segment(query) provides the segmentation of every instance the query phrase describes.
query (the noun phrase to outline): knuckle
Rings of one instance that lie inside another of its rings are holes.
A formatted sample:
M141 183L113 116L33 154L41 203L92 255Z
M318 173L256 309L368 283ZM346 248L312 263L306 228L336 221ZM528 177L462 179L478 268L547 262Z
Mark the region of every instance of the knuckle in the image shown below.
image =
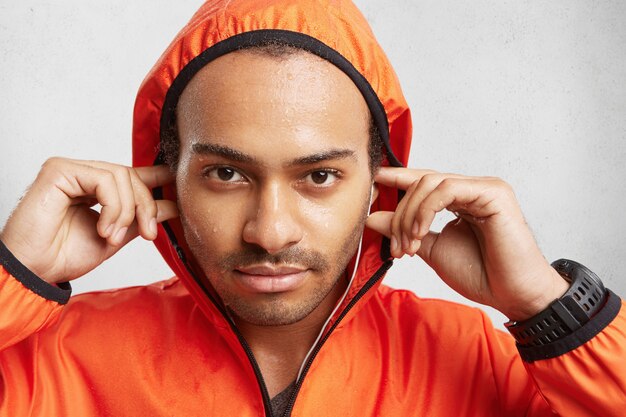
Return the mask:
M126 171L129 176L130 181L132 186L135 191L140 197L144 198L151 195L150 194L149 190L146 186L135 169L131 167L127 167Z
M49 175L52 173L60 171L65 159L58 157L49 157L41 166L40 173L43 175Z
M424 173L424 176L429 175L434 175L441 174L437 171L432 169L426 169L421 171Z
M104 170L111 173L112 177L118 182L123 183L121 182L129 181L129 176L125 167L120 165L115 164L111 164L111 165L105 167Z
M451 178L444 178L440 183L438 187L442 190L447 191L451 190L454 186L455 184L455 180Z
M441 178L440 174L439 174L435 172L424 175L420 183L428 187L432 187L435 184L440 182Z
M116 181L115 180L115 176L112 171L106 170L100 170L99 174L99 178L102 182L106 182L108 186L109 185L115 185Z
M501 190L503 192L509 194L513 194L513 187L507 182L499 178L497 178L493 181L495 181L497 188Z
M63 160L63 158L54 156L47 159L46 160L42 165L42 168L48 168L56 166L57 164Z

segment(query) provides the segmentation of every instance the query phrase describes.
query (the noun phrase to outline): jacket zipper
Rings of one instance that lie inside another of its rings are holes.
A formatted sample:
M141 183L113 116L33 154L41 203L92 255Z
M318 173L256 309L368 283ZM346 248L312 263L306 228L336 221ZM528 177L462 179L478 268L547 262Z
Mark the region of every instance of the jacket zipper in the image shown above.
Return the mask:
M245 339L227 314L225 316L231 327L231 328L238 338L252 366L260 388L264 406L265 417L272 417L271 404L268 391L258 364L250 347Z
M394 262L391 260L387 260L375 273L348 304L331 327L320 341L315 347L311 355L304 366L300 379L297 381L290 398L287 408L281 417L290 417L296 398L304 380L311 366L313 361L334 330L347 314L354 306L384 275ZM267 416L271 416L271 414L267 414Z
M313 361L323 345L337 326L352 308L383 276L394 262L388 259L375 273L348 304L328 331L315 347L303 369L301 377L297 382L295 386L287 407L282 417L290 417L295 400L300 389L303 381ZM265 417L272 417L271 402L267 388L259 366L250 347L245 339L230 317L220 304L214 299L204 286L201 280L196 279L190 268L185 261L184 253L177 248L178 255L183 261L187 269L198 283L210 300L226 319L238 339L252 366L262 395Z
M207 289L202 281L195 276L191 267L186 263L184 252L179 248L177 244L174 244L179 257L183 262L186 268L197 283L209 299L230 325L231 329L238 339L251 364L259 386L261 391L264 408L265 417L272 417L271 404L268 391L258 364L249 345L229 315L222 306L212 295Z

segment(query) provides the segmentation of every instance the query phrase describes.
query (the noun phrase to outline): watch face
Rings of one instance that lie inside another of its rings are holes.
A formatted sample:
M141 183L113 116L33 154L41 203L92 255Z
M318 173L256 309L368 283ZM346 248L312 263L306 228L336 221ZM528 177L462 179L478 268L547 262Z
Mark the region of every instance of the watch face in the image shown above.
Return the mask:
M586 323L596 312L600 310L606 299L606 290L598 276L583 265L571 260L562 259L553 263L553 267L563 276L569 278L571 284L569 289L560 300L570 313L582 324Z
M598 276L582 264L571 260L564 259L560 259L552 263L552 266L563 276L570 282L577 281L578 275L580 274L592 281L592 284L599 287L604 291L604 286ZM588 287L584 283L582 287ZM583 278L582 283L586 282ZM587 288L587 290L591 290L591 288Z

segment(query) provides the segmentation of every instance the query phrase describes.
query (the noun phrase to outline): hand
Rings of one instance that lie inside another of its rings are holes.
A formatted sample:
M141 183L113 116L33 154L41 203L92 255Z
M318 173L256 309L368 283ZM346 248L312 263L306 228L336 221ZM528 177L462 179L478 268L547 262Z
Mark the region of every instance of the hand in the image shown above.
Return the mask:
M123 246L138 235L151 241L157 236L157 223L177 216L176 204L171 201L154 201L150 189L173 181L173 176L166 166L131 168L104 162L52 158L45 163L36 179L11 215L0 236L2 241L18 260L38 276L50 283L65 282L79 277L93 269L117 252ZM97 202L102 206L100 213L92 208Z
M395 212L375 212L365 221L367 226L391 238L391 252L394 257L418 254L453 289L468 299L496 308L512 320L524 320L543 310L555 299L564 294L568 287L567 282L550 266L541 253L525 221L511 187L501 179L490 177L468 177L459 175L438 173L433 171L382 167L374 179L378 183L407 191ZM458 218L448 223L439 234L429 230L436 214L445 209L455 213Z

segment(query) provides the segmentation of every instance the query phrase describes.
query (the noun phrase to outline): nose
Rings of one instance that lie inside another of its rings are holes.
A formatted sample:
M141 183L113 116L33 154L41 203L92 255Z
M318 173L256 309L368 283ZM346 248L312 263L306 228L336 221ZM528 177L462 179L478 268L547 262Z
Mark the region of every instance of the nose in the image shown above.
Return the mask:
M250 210L251 214L243 229L243 240L248 243L257 245L272 255L300 242L303 236L302 224L299 220L299 211L295 199L290 197L290 190L282 190L281 184L273 183L260 188L257 193L255 204Z

